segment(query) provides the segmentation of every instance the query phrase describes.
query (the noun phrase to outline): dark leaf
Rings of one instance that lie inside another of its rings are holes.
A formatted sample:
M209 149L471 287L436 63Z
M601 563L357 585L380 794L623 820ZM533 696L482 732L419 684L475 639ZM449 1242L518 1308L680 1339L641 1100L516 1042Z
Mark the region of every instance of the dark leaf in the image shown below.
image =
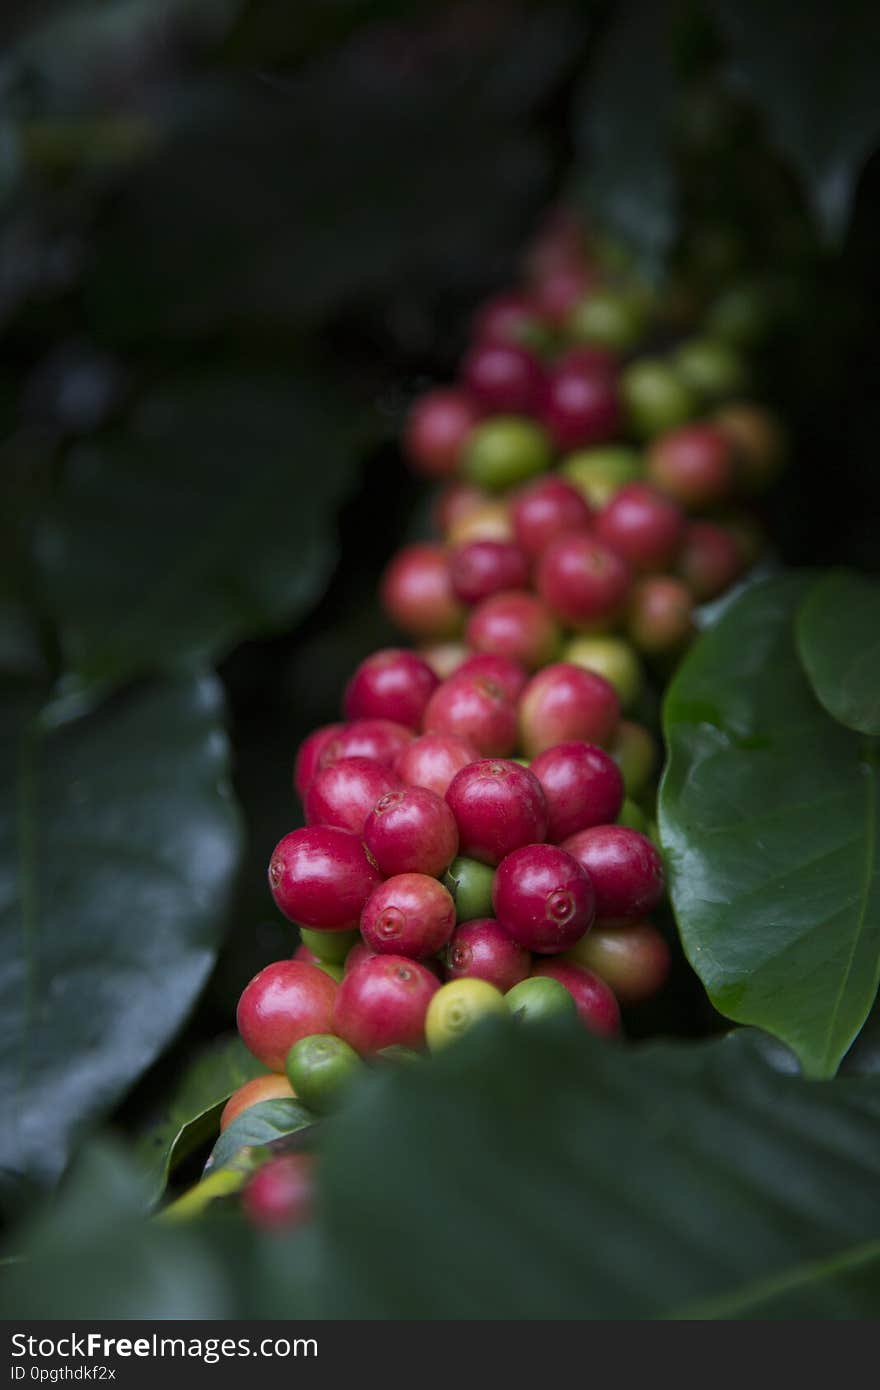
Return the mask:
M870 576L840 570L819 580L807 594L798 616L797 633L800 656L817 697L834 718L848 727L867 735L880 736L880 581Z
M282 1098L262 1102L250 1107L229 1124L219 1137L207 1162L205 1172L212 1173L232 1164L243 1148L258 1148L288 1136L315 1123L315 1115L298 1102Z

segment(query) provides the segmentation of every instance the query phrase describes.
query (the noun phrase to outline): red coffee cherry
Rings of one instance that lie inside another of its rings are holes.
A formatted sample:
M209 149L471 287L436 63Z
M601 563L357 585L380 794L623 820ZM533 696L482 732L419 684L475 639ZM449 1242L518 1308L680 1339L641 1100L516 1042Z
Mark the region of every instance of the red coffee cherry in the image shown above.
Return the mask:
M694 606L692 593L683 581L670 576L650 576L638 582L633 588L628 605L627 632L633 642L644 652L659 653L674 651L688 641L694 630L693 612Z
M576 860L589 876L595 892L596 918L605 925L621 925L639 920L651 912L663 896L664 880L662 859L654 844L640 832L623 826L603 825L581 831L565 841L563 847Z
M598 515L595 532L602 540L626 559L635 571L646 572L659 571L669 568L674 562L684 540L685 522L683 511L675 502L647 484L631 483L621 488Z
M575 1002L580 1020L589 1031L602 1036L617 1036L620 1032L620 1010L613 991L600 977L590 970L578 964L556 960L540 961L533 970L534 975L555 979L568 990Z
M493 919L477 919L460 924L455 930L446 950L446 979L477 978L486 981L505 993L530 975L532 959L530 953L521 946Z
M651 482L662 491L672 497L688 510L698 511L714 507L729 499L735 489L736 461L734 447L728 435L718 426L706 423L695 423L666 433L652 443L647 454L647 473Z
M398 648L378 650L359 664L349 682L344 696L344 709L347 720L381 718L415 729L420 728L424 710L433 691L439 683L437 676L425 660L412 651Z
M624 782L618 765L610 755L601 749L585 742L571 741L556 745L539 754L531 763L531 771L543 787L548 811L547 839L557 844L579 830L616 821L624 800Z
M455 673L487 679L502 689L511 701L516 702L528 682L529 676L527 670L521 663L506 656L484 652L478 652L467 656Z
M521 743L526 756L532 758L557 744L575 741L607 746L614 736L620 720L620 703L614 687L602 676L570 663L561 662L548 666L533 676L520 699L519 712Z
M437 978L429 969L415 961L399 955L375 955L364 959L346 975L338 989L333 1018L333 1030L361 1054L372 1054L395 1044L415 1048L424 1045L425 1017L430 1000L440 986Z
M326 972L302 960L282 960L268 965L253 978L244 989L237 1005L237 1026L245 1046L272 1072L282 1072L291 1046L301 1038L311 1034L329 1032L338 985Z
M593 518L593 512L580 491L572 485L557 477L545 477L520 490L512 500L511 511L516 539L523 552L532 557L537 557L551 541L562 535L589 529Z
M407 456L416 471L431 478L446 478L456 473L462 448L471 430L480 417L480 410L464 390L456 388L443 388L427 392L414 402L406 421L403 442Z
M414 873L438 877L443 874L458 852L459 837L455 818L443 797L423 787L409 786L388 793L376 802L365 824L364 839L381 872L387 876Z
M306 737L300 746L295 759L293 779L295 790L302 801L307 789L320 766L323 754L328 745L341 733L345 726L341 723L333 723L318 728Z
M507 932L526 949L541 954L557 953L571 947L592 925L594 914L594 894L589 878L572 856L556 846L537 844L517 849L503 860L496 871L493 887L493 906L496 918Z
M513 542L487 539L472 541L458 547L452 552L450 567L453 588L457 597L464 603L472 605L504 590L524 588L529 580L529 562L523 551Z
M313 1156L309 1154L285 1154L267 1161L250 1177L242 1193L242 1209L248 1221L260 1230L289 1232L307 1221L311 1214L313 1202Z
M453 735L435 734L425 734L414 740L402 751L395 764L395 770L402 781L408 785L426 788L442 798L455 774L469 763L477 760L480 756L476 748L466 741Z
M739 579L746 567L746 557L736 536L725 528L709 521L692 521L687 526L681 551L678 558L677 573L687 585L698 603L707 602L721 595Z
M601 443L613 437L620 427L622 413L615 379L604 370L590 370L578 362L555 368L548 376L541 415L544 425L558 449L566 451Z
M669 947L664 937L652 923L645 921L626 926L610 927L598 924L569 953L573 961L597 973L612 990L620 1003L627 1005L638 1004L658 994L668 978L671 960Z
M418 959L436 955L448 942L456 923L455 904L448 890L436 879L421 873L402 873L388 879L374 890L364 907L361 917L361 933L367 945L378 954L392 954Z
M452 735L471 743L483 757L505 757L513 751L517 738L517 718L514 704L500 686L485 678L457 672L436 690L427 707L424 726L426 732Z
M516 848L545 840L547 830L547 807L540 783L530 770L515 762L501 759L487 759L470 764L458 773L447 790L446 799L457 823L462 854L494 866Z
M482 489L465 480L457 480L447 484L440 493L434 504L433 517L436 528L444 538L460 523L491 502L490 495Z
M429 543L417 543L405 547L395 556L386 570L381 583L381 599L387 614L401 629L419 639L430 640L454 637L460 630L464 616L462 608L453 591L450 573L449 554L445 547Z
M269 883L275 903L286 917L305 926L333 930L348 930L358 925L362 908L372 890L382 880L379 871L359 837L349 830L326 826L300 828L283 837L273 852L269 867ZM316 1027L314 1033L328 1030Z
M600 628L614 621L623 612L630 590L632 573L629 564L618 552L596 537L580 533L561 536L549 544L538 560L536 578L538 592L555 615L571 627L586 629Z
M484 302L473 317L472 336L477 343L508 344L517 344L528 341L530 336L540 324L540 320L530 299L527 295L511 292L497 295Z
M318 766L325 767L344 758L360 757L372 759L387 768L392 768L401 753L413 739L413 731L405 726L386 719L365 719L338 726L339 732L325 742L318 757Z
M510 343L484 343L477 343L466 356L462 365L462 380L467 390L486 411L497 414L529 414L535 412L541 403L544 387L544 372L538 359L523 346Z
M353 757L341 759L319 770L311 782L305 797L305 815L307 824L314 826L337 826L362 835L366 820L378 800L399 786L399 778L380 763L368 758Z
M474 609L468 620L465 634L467 643L477 651L507 657L534 671L551 659L558 649L561 634L554 615L541 599L527 591L508 591L488 597Z

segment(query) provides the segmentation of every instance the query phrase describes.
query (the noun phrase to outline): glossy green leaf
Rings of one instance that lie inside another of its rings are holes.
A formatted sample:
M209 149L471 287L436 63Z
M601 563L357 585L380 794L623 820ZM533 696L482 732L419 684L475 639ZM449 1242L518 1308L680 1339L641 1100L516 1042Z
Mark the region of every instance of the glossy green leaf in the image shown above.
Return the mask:
M867 735L880 736L880 580L870 576L844 571L831 573L817 581L807 594L798 615L797 633L800 656L816 695L831 715L846 726Z
M258 1148L291 1135L315 1123L316 1116L299 1102L282 1098L262 1102L250 1107L235 1119L217 1139L205 1168L205 1173L212 1173L233 1163L243 1148Z
M175 1034L210 972L223 932L225 906L238 856L239 824L227 783L227 753L220 688L214 678L194 677L153 685L119 697L97 712L51 732L39 718L39 702L10 694L4 707L0 812L0 1093L6 1119L0 1144L3 1174L52 1179L63 1170L72 1144L88 1124L117 1101Z
M763 1028L791 1046L810 1076L832 1076L872 1009L880 978L880 829L878 825L878 765L867 756L863 740L831 719L816 700L798 659L794 634L795 614L811 582L809 575L789 574L749 589L692 648L667 693L664 718L669 759L660 792L660 830L668 864L671 894L685 951L717 1008L728 1017Z

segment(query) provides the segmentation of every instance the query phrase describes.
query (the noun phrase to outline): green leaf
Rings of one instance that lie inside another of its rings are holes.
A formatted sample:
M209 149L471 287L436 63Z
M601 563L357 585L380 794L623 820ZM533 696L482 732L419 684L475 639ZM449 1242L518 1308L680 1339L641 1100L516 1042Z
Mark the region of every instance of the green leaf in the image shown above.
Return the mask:
M180 1079L161 1119L141 1139L137 1149L153 1180L152 1200L162 1195L172 1170L203 1143L217 1133L220 1114L225 1103L236 1089L247 1081L266 1072L266 1068L254 1058L237 1036L220 1042L196 1058Z
M713 0L713 8L730 46L732 69L764 114L778 149L789 158L806 182L808 196L828 240L839 241L846 229L856 183L862 167L880 139L880 113L876 97L877 63L876 12L859 0L845 0L832 6L821 0L780 0L769 6L761 0Z
M340 407L323 385L284 377L222 374L177 379L147 396L128 427L70 455L55 516L42 535L41 552L50 604L60 630L64 655L78 690L115 685L137 674L222 655L242 637L290 623L321 594L335 559L335 513L352 481L353 449L340 423Z
M223 930L223 913L238 855L238 818L227 786L227 752L220 687L212 677L195 677L158 684L120 696L96 713L53 731L39 717L39 701L14 693L6 697L0 755L0 943L3 963L0 969L0 1094L6 1117L0 1148L0 1165L7 1177L24 1173L45 1181L61 1173L72 1146L86 1126L115 1103L161 1051L182 1023L212 968Z
M282 1098L262 1102L250 1107L235 1119L218 1138L205 1167L205 1175L231 1165L244 1148L259 1148L289 1136L315 1123L316 1116L295 1100Z
M832 1076L869 1014L880 981L880 886L877 769L858 737L831 719L817 702L801 668L794 642L794 617L811 581L809 576L789 574L749 589L692 648L666 695L664 724L669 757L658 804L661 836L667 856L671 894L685 951L717 1008L728 1017L761 1027L789 1045L809 1076Z
M836 720L861 733L874 736L880 735L880 579L847 571L829 573L810 589L798 614L797 633L800 656L818 699Z

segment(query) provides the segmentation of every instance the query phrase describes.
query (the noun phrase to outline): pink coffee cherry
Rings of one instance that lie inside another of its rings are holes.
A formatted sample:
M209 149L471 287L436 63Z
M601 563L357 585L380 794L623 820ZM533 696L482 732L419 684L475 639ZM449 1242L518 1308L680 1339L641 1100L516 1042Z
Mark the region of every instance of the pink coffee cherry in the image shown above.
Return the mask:
M562 535L587 530L593 519L592 510L580 492L572 485L557 477L550 476L541 479L522 489L514 497L511 507L512 520L517 541L523 552L533 558L539 556L549 543Z
M447 790L446 797L458 827L461 854L495 866L516 848L545 840L548 818L547 804L539 781L530 770L515 762L501 759L487 759L470 764L458 773Z
M451 554L450 567L453 588L457 597L466 604L473 605L501 591L525 588L529 579L529 562L523 551L514 542L488 539L470 541L456 548Z
M394 763L413 738L413 731L405 726L386 719L355 720L339 728L339 732L324 743L318 758L318 766L323 767L344 758L358 757L369 758L388 768L393 768Z
M612 990L619 1002L626 1005L638 1004L657 995L665 984L670 971L671 953L665 938L651 922L643 921L624 926L608 927L597 924L569 954L577 963L595 972Z
M528 682L529 674L523 665L509 657L485 652L475 652L466 657L457 669L457 673L484 678L501 687L511 701L516 702Z
M326 973L306 961L290 959L272 963L259 972L245 987L237 1005L237 1024L240 1035L247 1048L272 1072L283 1072L288 1051L302 1037L330 1031L338 984Z
M630 594L627 615L627 634L640 651L657 654L674 651L684 645L694 633L694 602L692 593L684 581L673 576L653 575L639 580Z
M346 975L355 969L366 960L376 957L377 953L370 948L360 937L351 947L345 958L344 971Z
M457 388L443 388L427 392L417 399L411 408L405 425L403 443L406 454L416 471L430 478L443 478L453 476L457 470L463 445L480 416L478 407L465 391Z
M484 410L496 414L532 414L539 408L544 388L544 372L538 359L523 346L513 343L482 342L475 345L466 356L462 365L462 378L465 388Z
M660 854L652 842L639 832L624 826L602 825L581 831L566 840L563 847L588 874L593 885L596 903L596 919L606 925L621 925L639 920L650 913L662 898L664 887L663 863Z
M577 862L561 848L543 843L519 848L502 860L495 874L492 897L495 916L505 930L526 949L541 954L554 954L568 949L591 927L594 917L594 893L589 877Z
M378 651L368 657L357 667L346 689L344 701L345 717L350 720L381 718L415 729L420 728L425 707L439 680L428 663L414 652L404 649L390 648Z
M623 486L599 513L595 528L597 536L626 559L634 570L641 572L663 571L673 564L683 542L685 525L684 514L678 504L647 484L635 482Z
M362 835L366 820L378 800L399 786L399 778L380 763L368 758L353 757L341 759L321 769L314 777L306 794L304 807L307 824L314 826L338 826Z
M296 755L293 778L295 790L302 801L315 774L321 765L321 759L325 749L343 730L345 726L341 723L332 723L316 729L303 740Z
M389 878L374 890L364 907L361 917L361 932L366 944L378 953L401 955L413 959L435 956L449 940L456 922L455 905L450 893L437 879L422 873L406 872Z
M602 1036L617 1036L621 1030L620 1011L614 993L606 983L592 971L575 963L555 960L539 962L533 970L533 975L554 978L567 989L574 1000L580 1020L589 1031Z
M599 629L612 623L623 611L630 591L632 576L630 565L619 553L597 537L580 532L560 536L549 544L539 558L536 571L536 584L538 592L555 615L566 624L579 629Z
M468 620L465 633L467 643L478 652L507 657L534 671L551 659L558 649L561 633L553 613L540 598L530 592L514 590L496 594L480 603L472 612Z
M559 264L546 270L537 282L534 289L534 300L538 313L550 323L562 327L569 318L573 309L582 299L595 280L592 272L583 265L568 262Z
M424 734L412 741L400 754L395 764L395 770L403 783L412 786L425 788L443 797L455 774L469 763L477 760L480 756L476 748L466 741L453 735L437 734Z
M453 591L450 572L449 554L444 546L431 543L415 543L401 549L387 567L381 582L381 600L387 614L396 625L413 637L424 640L438 640L455 637L461 629L464 612Z
M457 672L435 690L426 710L424 726L426 732L452 735L471 743L483 757L505 757L513 751L517 740L517 718L515 706L501 686L486 678Z
M443 797L423 787L409 786L388 792L375 803L364 828L364 841L383 874L389 876L413 873L438 877L443 874L458 852L459 837L455 817Z
M446 979L473 978L483 979L505 993L530 975L532 959L531 954L516 942L495 920L486 918L464 922L456 928L446 950Z
M359 837L349 830L326 826L312 826L296 830L283 837L275 847L269 865L269 883L274 900L282 913L291 920L305 926L328 930L349 930L358 925L362 908L373 889L382 880L379 871Z
M621 408L615 379L604 370L589 370L581 362L554 368L548 376L541 414L542 421L559 450L571 450L601 443L614 436L621 423Z
M548 810L548 840L558 844L578 831L592 826L616 822L624 797L624 782L618 765L608 753L592 744L576 741L556 745L539 754L531 763L531 771L540 783L544 793Z
M677 572L690 589L698 603L707 602L721 595L739 579L746 567L746 559L741 545L734 534L723 527L709 521L692 521L687 526L677 565Z
M653 484L688 510L699 511L716 506L728 500L734 491L737 471L735 448L729 436L718 425L697 422L671 431L653 441L647 454L647 476Z
M435 501L433 509L433 518L436 528L441 535L446 537L455 526L491 501L490 494L467 480L457 480L446 484Z
M613 686L602 676L570 663L560 662L546 667L532 678L520 699L519 712L522 748L529 759L558 744L576 741L607 746L615 735L620 719L619 699Z
M242 1192L242 1209L249 1223L261 1230L269 1232L289 1232L308 1220L312 1212L314 1159L312 1154L299 1153L280 1155L265 1162L248 1180Z
M371 1054L396 1044L417 1049L424 1044L425 1017L430 1000L440 986L438 978L426 967L401 955L375 955L364 960L346 974L337 992L332 1029L360 1054Z

